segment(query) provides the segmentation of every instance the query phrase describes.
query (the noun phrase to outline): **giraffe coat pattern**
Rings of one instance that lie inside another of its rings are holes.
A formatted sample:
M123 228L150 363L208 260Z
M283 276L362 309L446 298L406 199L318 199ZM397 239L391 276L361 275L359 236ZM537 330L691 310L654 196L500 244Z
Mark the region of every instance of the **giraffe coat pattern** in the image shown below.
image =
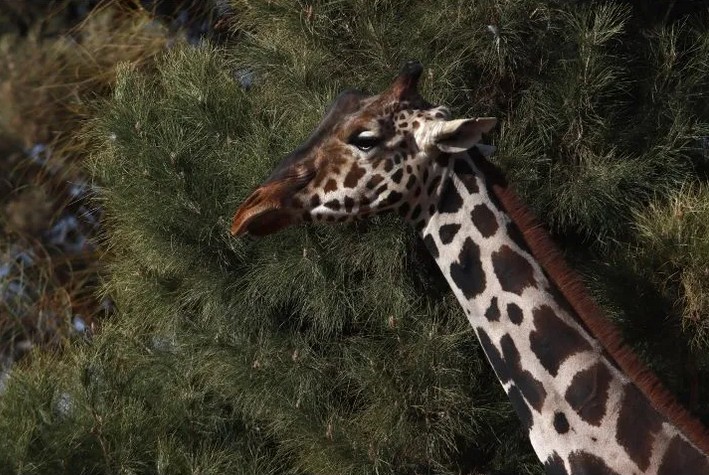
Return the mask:
M477 142L496 125L492 118L450 120L448 108L429 105L415 90L422 68L416 63L409 63L387 91L374 97L350 90L339 95L312 136L289 156L235 213L232 234L266 235L299 222L345 222L387 211L396 211L417 229L461 305L483 349L530 438L533 448L549 474L566 475L598 474L603 475L709 475L708 439L700 424L683 411L631 353L624 349L606 321L595 317L596 307L584 297L573 298L575 283L564 272L553 271L561 259L547 256L533 237L543 233L501 193L496 169L483 156L488 149Z
M534 449L547 468L548 473L569 474L591 473L606 474L632 474L709 473L707 458L696 448L665 418L654 409L647 399L605 355L604 350L577 318L558 302L558 292L529 251L509 235L508 231L515 223L491 200L475 158L465 154L451 158L466 161L473 171L479 190L471 194L463 180L472 180L452 173L447 177L460 197L460 208L454 212L450 209L429 217L421 233L437 250L436 260L465 311L489 359L529 435ZM483 206L494 218L496 232L489 233L490 225L470 218L473 209ZM460 251L476 242L476 264L467 263L467 254ZM461 225L453 239L440 230L452 223ZM678 453L686 451L694 454L680 461ZM458 272L463 266L468 272Z

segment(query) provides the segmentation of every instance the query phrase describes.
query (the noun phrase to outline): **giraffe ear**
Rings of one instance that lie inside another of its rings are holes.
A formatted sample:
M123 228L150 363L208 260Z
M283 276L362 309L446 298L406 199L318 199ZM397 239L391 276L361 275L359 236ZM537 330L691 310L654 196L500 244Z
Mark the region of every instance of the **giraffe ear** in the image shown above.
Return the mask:
M458 119L444 122L436 135L435 142L438 148L442 151L448 153L457 153L466 151L477 143L481 138L483 133L487 133L495 127L497 119L492 117L484 117L482 118Z

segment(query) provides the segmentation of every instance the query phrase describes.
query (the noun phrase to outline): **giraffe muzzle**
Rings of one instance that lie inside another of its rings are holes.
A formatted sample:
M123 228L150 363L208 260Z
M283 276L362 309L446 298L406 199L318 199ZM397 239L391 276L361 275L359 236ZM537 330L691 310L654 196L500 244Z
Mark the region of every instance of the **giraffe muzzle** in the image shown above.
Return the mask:
M423 71L423 67L421 63L417 61L408 61L402 68L390 88L390 94L397 99L401 100L418 95L417 85Z
M314 175L314 170L303 166L289 166L280 173L278 178L273 178L260 186L246 199L236 211L232 221L231 234L237 236L247 233L253 236L259 237L272 234L296 223L298 214L294 206L297 199L296 195L310 182Z
M283 206L282 192L284 187L276 183L262 186L255 190L236 211L232 221L231 234L237 236L248 233L253 236L259 237L274 233L293 224L293 213L287 208Z

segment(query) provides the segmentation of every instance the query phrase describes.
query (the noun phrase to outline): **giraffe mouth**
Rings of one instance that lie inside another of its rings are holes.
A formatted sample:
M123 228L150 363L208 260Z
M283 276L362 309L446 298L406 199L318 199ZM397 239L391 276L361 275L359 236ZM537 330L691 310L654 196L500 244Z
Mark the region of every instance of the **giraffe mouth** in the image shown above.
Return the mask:
M239 236L247 233L256 237L260 237L275 233L296 223L298 214L296 203L297 199L296 195L309 183L314 176L314 170L306 167L289 167L280 173L278 178L270 180L260 186L239 206L234 215L230 231L233 236Z
M292 211L283 205L284 201L284 194L289 186L281 181L266 184L256 189L237 210L232 220L231 235L238 236L248 233L253 236L259 237L274 233L293 224L294 218Z

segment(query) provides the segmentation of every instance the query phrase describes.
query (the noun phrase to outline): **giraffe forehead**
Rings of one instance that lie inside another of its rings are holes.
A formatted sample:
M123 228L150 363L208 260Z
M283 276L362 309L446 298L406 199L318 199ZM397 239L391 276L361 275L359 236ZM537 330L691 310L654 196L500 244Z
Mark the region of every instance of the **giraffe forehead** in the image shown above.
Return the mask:
M441 118L449 115L448 109L441 106L437 107L422 100L402 101L392 101L379 96L375 96L369 100L365 100L361 103L362 107L360 113L366 116L370 119L375 118L383 118L395 120L406 117L414 116L431 119L436 118Z
M365 103L361 109L350 114L346 119L340 128L341 133L347 133L359 129L367 129L376 123L380 127L391 127L391 124L402 114L415 112L408 108L408 104L404 103L383 103L376 100L370 103Z

